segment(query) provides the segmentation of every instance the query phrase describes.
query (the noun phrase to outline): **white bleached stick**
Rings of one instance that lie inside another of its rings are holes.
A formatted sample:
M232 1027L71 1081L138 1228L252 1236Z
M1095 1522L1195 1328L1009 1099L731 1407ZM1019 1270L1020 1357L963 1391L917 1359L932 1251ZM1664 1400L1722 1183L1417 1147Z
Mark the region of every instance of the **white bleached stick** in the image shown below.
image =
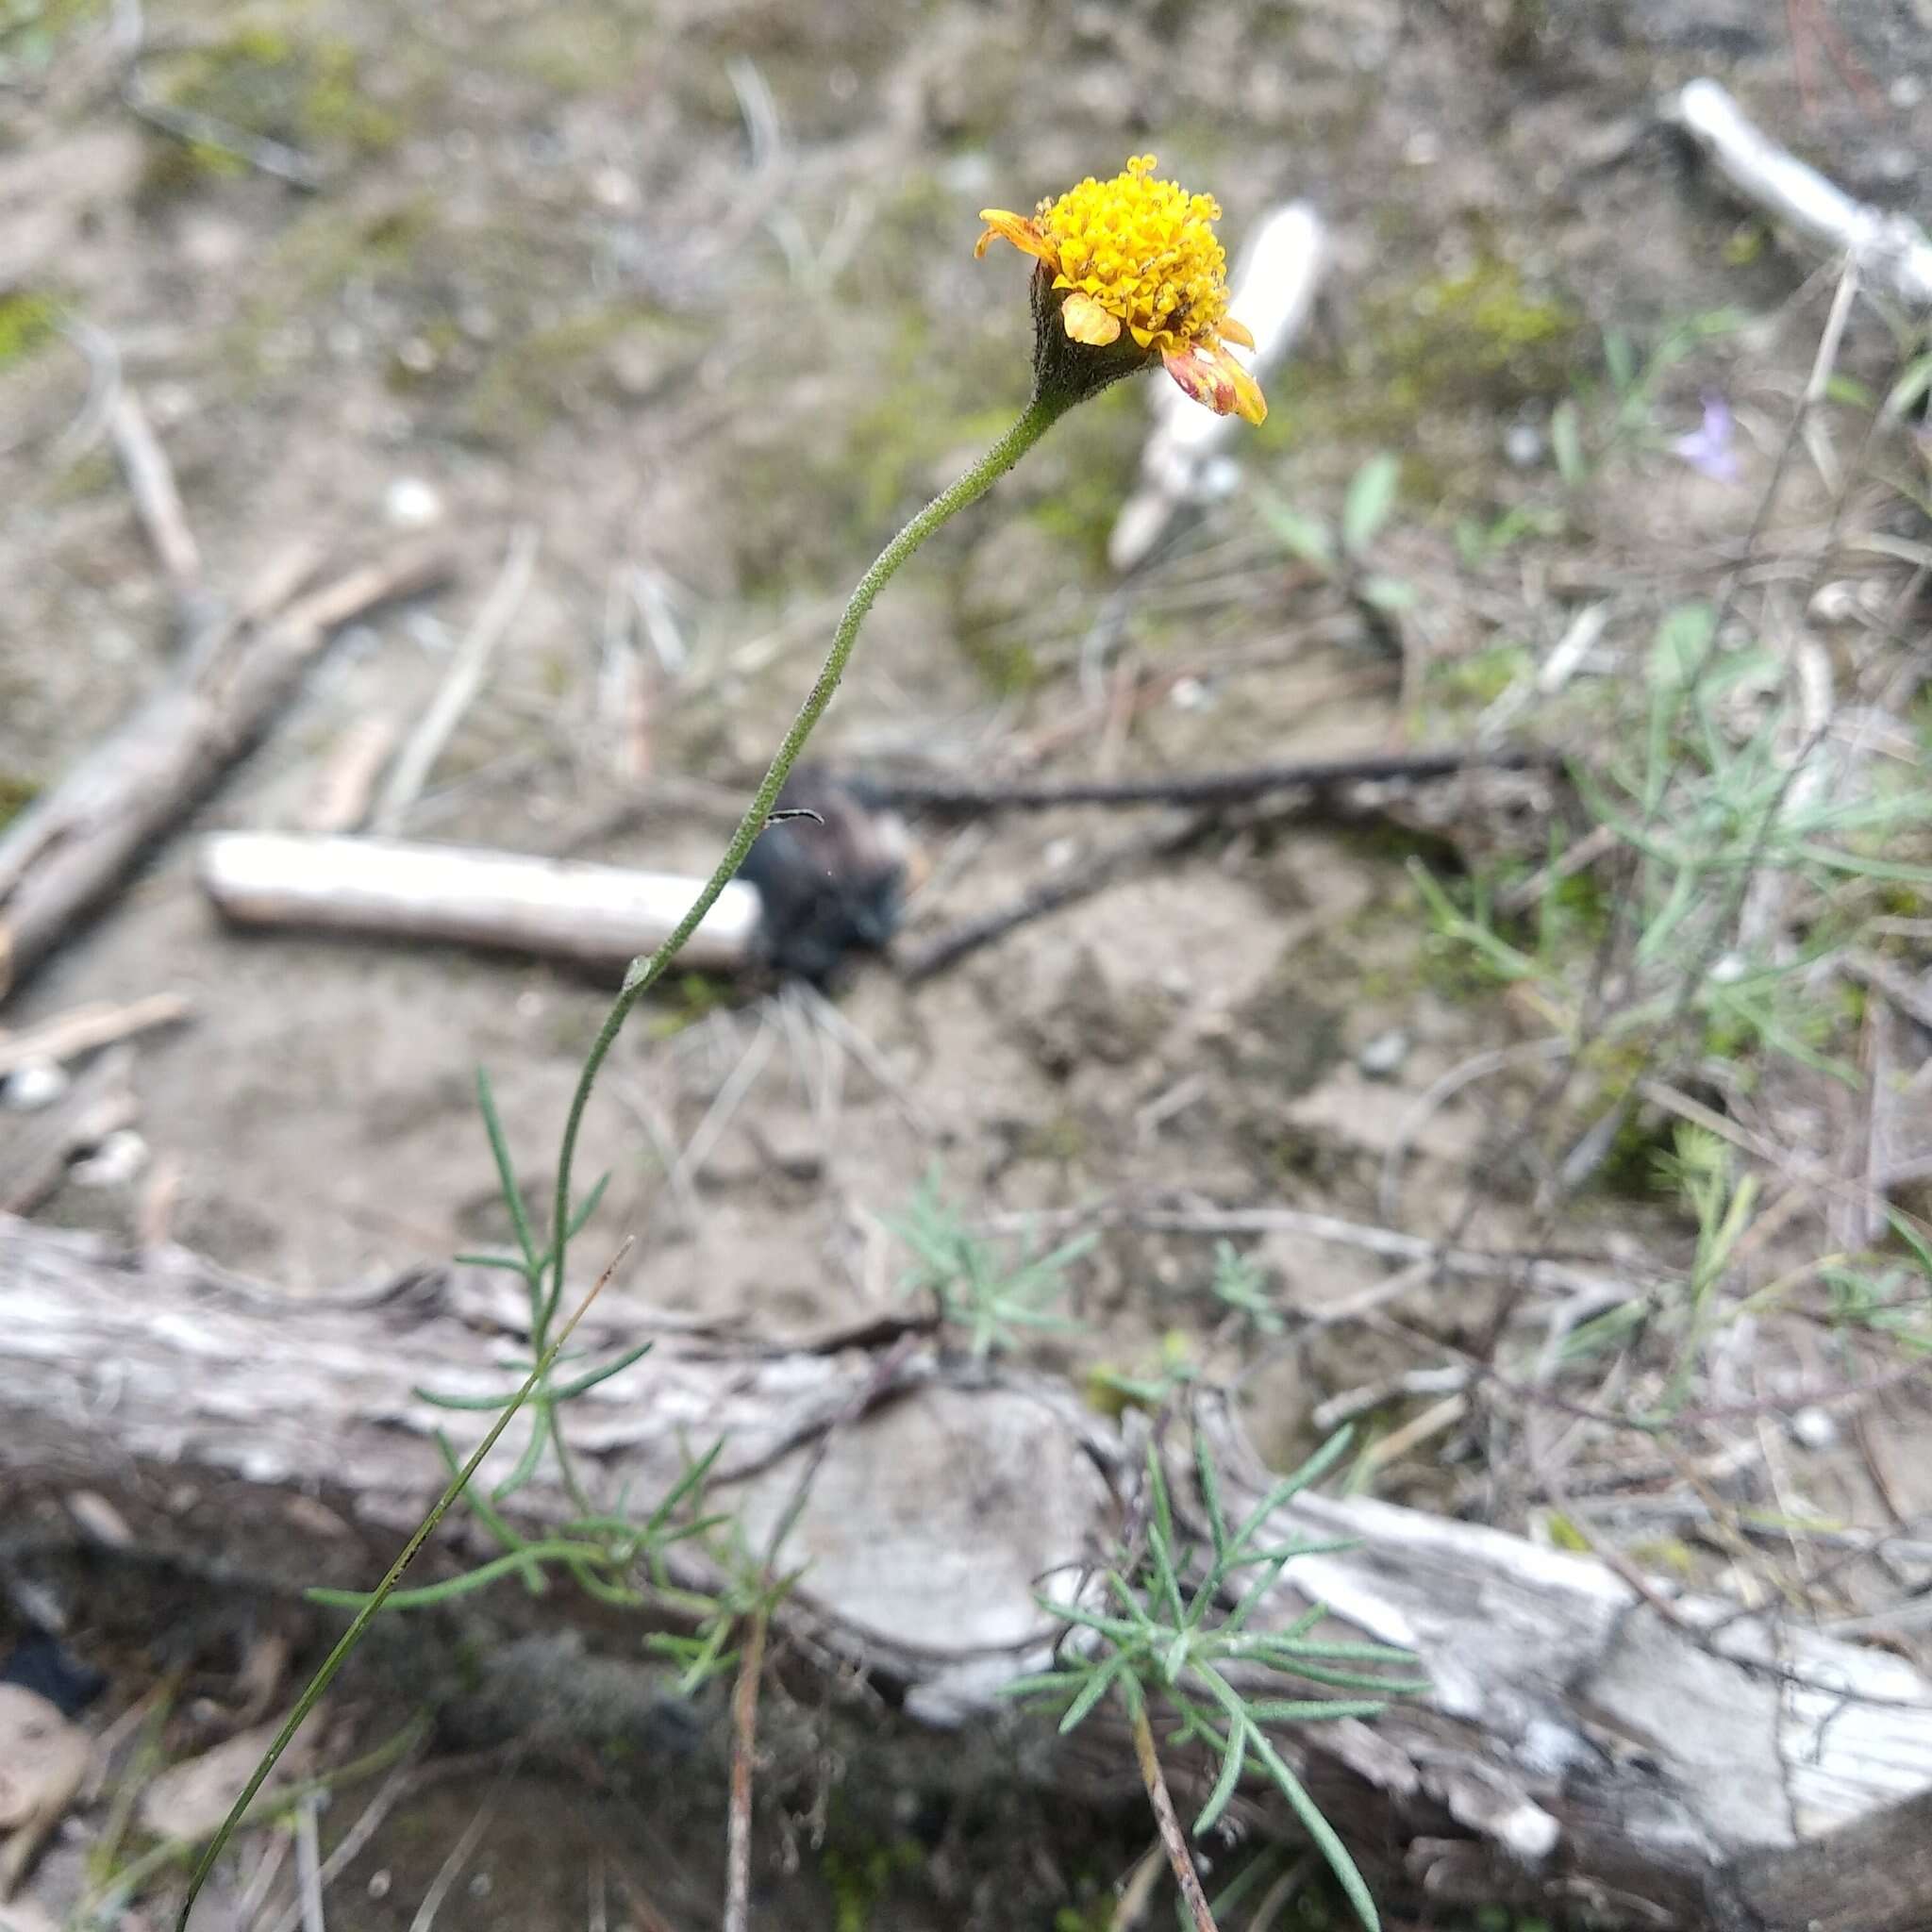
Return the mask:
M1743 199L1827 251L1851 257L1867 277L1914 307L1932 306L1932 242L1915 221L1859 202L1761 132L1747 118L1733 97L1715 81L1701 77L1687 84L1666 107L1664 117L1682 128Z
M1109 560L1117 572L1130 572L1151 555L1174 515L1187 505L1215 500L1231 492L1237 473L1223 454L1234 435L1237 418L1218 416L1191 401L1175 386L1163 382L1154 387L1155 427L1142 453L1141 484L1118 515L1108 544ZM1252 235L1236 265L1228 311L1250 329L1257 343L1253 353L1230 348L1263 382L1282 363L1308 320L1325 261L1326 242L1322 222L1308 204L1297 202L1274 210Z
M199 855L201 883L225 917L238 924L469 943L570 959L596 967L618 967L659 945L688 910L703 882L675 875L475 849L357 837L319 837L269 833L225 833L205 839ZM751 884L731 881L680 956L691 967L733 968L746 963L760 922L761 897Z

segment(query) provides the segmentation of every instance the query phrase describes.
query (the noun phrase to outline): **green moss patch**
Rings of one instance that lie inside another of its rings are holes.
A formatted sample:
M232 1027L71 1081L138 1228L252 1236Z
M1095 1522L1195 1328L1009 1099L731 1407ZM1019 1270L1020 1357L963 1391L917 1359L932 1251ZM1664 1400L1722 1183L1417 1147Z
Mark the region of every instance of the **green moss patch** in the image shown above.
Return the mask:
M25 290L0 293L0 372L31 357L50 341L56 330L59 308L53 297L42 291Z

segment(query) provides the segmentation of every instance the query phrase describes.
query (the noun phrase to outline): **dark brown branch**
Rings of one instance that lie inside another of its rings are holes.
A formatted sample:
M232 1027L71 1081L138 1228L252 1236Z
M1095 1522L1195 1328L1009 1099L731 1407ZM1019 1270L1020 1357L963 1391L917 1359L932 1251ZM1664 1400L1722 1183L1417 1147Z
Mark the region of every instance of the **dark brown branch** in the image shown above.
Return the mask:
M899 972L908 983L917 983L949 968L973 952L1025 924L1096 892L1137 865L1182 851L1213 826L1214 813L1192 813L1177 823L1170 822L1158 830L1124 840L1041 881L993 911L948 929L922 946L898 956Z
M1114 781L1074 781L1031 784L991 782L980 784L913 777L846 776L853 789L876 803L961 816L980 816L1006 810L1042 810L1074 806L1225 806L1300 790L1325 794L1346 785L1373 783L1419 783L1475 773L1555 769L1558 761L1551 754L1526 749L1484 750L1469 748L1441 752L1374 755L1322 760L1289 761L1215 773L1189 774Z

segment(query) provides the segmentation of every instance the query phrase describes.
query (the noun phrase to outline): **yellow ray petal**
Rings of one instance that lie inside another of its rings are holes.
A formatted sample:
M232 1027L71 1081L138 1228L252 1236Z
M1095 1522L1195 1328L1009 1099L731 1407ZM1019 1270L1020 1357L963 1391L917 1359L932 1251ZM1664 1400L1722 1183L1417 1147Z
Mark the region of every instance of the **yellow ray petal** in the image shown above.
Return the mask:
M1076 291L1068 295L1061 310L1061 322L1069 339L1090 346L1104 347L1115 341L1121 336L1121 322L1087 293Z
M1231 317L1223 317L1216 326L1217 333L1222 338L1250 350L1256 347L1255 340L1247 327Z
M1007 240L1018 249L1058 268L1057 252L1053 243L1033 220L1007 210L990 209L980 211L980 219L988 225L975 244L974 258L982 258L991 240L997 236Z

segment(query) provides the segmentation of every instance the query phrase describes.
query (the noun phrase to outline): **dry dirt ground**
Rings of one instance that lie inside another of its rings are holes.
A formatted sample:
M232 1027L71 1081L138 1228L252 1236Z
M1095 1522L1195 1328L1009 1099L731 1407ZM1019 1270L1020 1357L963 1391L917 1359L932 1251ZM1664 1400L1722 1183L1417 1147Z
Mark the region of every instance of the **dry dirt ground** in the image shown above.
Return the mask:
M452 587L341 636L258 752L0 1014L14 1028L83 1002L182 991L192 1021L140 1043L134 1072L147 1166L108 1188L70 1182L44 1212L129 1233L164 1205L172 1237L297 1293L376 1276L503 1235L471 1082L487 1066L524 1172L541 1176L608 991L541 963L223 930L193 881L196 834L298 824L355 733L417 718L522 525L536 533L535 575L499 659L404 828L422 837L549 851L591 827L586 856L702 872L729 819L668 786L614 832L607 810L641 770L740 794L808 684L843 592L882 541L1024 399L1027 329L1019 264L971 257L981 205L1017 206L1144 148L1223 200L1231 240L1284 198L1308 196L1332 225L1336 256L1322 316L1241 456L1245 489L1119 597L1102 547L1146 430L1146 393L1128 384L1084 411L903 575L880 602L820 749L851 769L1153 773L1454 740L1504 652L1546 651L1582 603L1607 594L1631 636L1737 551L1815 343L1828 286L1699 175L1654 115L1674 86L1709 73L1857 194L1926 214L1932 27L1924 0L1317 0L1241 6L458 0L431 10L328 0L98 9L84 0L11 0L0 28L0 813L53 780L171 671L177 614L104 440L82 438L92 366L55 311L109 338L172 461L211 594L232 599L299 539L350 563L421 518L457 561ZM636 1017L592 1109L579 1171L614 1176L585 1257L639 1232L616 1290L654 1307L795 1335L888 1308L905 1259L886 1226L930 1171L974 1218L1186 1191L1225 1207L1280 1204L1374 1222L1380 1160L1413 1099L1474 1053L1524 1037L1524 1016L1428 964L1408 855L1448 856L1416 809L1352 827L1237 824L914 987L867 963L835 995L864 1053L805 1008L689 978ZM1266 1358L1208 1294L1209 1242L1115 1233L1074 1272L1071 1332L1041 1346L1072 1371L1248 1367L1257 1440L1280 1456L1311 1440L1311 1405L1416 1358L1357 1330ZM1760 318L1723 369L1741 427L1742 478L1714 483L1669 456L1719 365L1687 360L1583 527L1543 545L1472 556L1452 534L1552 494L1551 408L1599 379L1607 328L1645 342L1721 308ZM1391 642L1267 536L1257 491L1332 516L1358 463L1388 449L1405 465L1386 560L1423 592ZM915 821L925 870L905 938L913 944L1121 835L1124 822L1067 811L970 827ZM1507 1082L1434 1112L1407 1168L1403 1225L1445 1226L1513 1104ZM1276 1234L1257 1250L1285 1301L1306 1309L1384 1278L1374 1257ZM123 98L131 59L147 96L289 146L315 171L308 189L153 125ZM659 596L689 658L640 708L614 701L614 666L654 662L641 608ZM1452 1341L1484 1331L1494 1293L1439 1285L1413 1312ZM1579 1206L1563 1244L1591 1249L1657 1220L1653 1208L1602 1199ZM1442 1501L1456 1484L1429 1447L1375 1478L1397 1498ZM1500 1168L1478 1235L1506 1241L1521 1215ZM1199 675L1131 709L1128 679L1193 665ZM1882 377L1891 345L1861 323L1846 358ZM1124 643L1096 675L1087 644L1105 607Z

